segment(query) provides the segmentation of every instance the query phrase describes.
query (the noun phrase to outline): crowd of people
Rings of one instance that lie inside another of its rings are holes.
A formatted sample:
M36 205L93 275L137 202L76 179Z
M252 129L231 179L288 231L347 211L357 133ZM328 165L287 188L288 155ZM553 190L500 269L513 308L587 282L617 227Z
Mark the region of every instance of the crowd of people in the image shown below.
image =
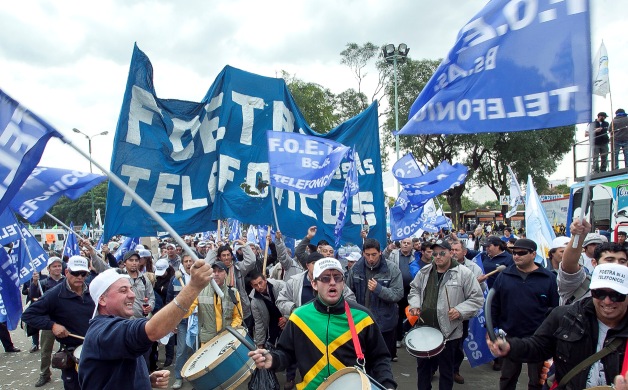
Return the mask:
M117 244L114 240L97 251L88 239L81 240L82 256L50 256L44 276L36 273L23 290L29 304L21 317L33 342L31 352L39 352L41 357L36 387L45 386L52 378L51 366L60 369L65 389L124 388L132 381L134 388L182 388L184 376L183 367L193 353L229 327L246 329L256 349L248 354L258 367L286 372L285 388L315 389L337 370L361 362L363 370L387 389L398 388L391 367L399 358L396 350L404 345L404 336L416 326L433 328L447 340L439 354L416 357L417 389L430 389L437 371L439 389L449 389L465 380L459 371L464 357L462 345L468 333L469 322L485 305L485 291L493 289L490 319L499 337L487 342L494 356L493 369L500 372L499 389L514 389L526 362L528 389L550 388L545 378L549 359L553 359L549 380L574 389L610 384L628 368L623 366L628 330L628 267L625 233L618 243L608 243L605 236L590 232L589 223L576 221L570 227L572 237L556 237L546 258L540 259L538 244L506 226L500 234L487 235L481 227L472 232L443 233L382 243L362 232L362 245L336 248L324 240L312 243L318 229L311 227L292 252L278 231L268 242L267 257L257 243L184 237L192 253L167 240L151 246L140 245L124 254L119 263L113 255ZM7 352L17 352L5 327L0 337ZM61 357L74 355L80 350L79 370L73 361L63 363Z

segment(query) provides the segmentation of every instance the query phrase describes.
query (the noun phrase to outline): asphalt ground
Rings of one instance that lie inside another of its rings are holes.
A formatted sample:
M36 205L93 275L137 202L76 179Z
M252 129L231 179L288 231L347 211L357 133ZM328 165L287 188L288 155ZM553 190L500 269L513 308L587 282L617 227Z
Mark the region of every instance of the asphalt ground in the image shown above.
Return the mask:
M13 341L16 347L23 351L18 353L10 353L0 352L0 389L35 389L34 384L38 379L40 354L27 352L31 346L31 341L21 329L11 332ZM453 389L498 389L499 372L493 371L490 363L473 369L465 359L461 368L461 374L465 380L465 384L455 384ZM416 361L414 357L410 356L403 347L398 350L399 361L392 363L394 375L400 389L416 389ZM63 390L63 384L60 378L60 371L53 369L53 380L39 389L47 390ZM520 377L517 389L522 390L527 388L527 377L524 370ZM285 379L284 372L277 375L283 388ZM438 373L432 383L434 389L438 389ZM189 390L193 388L192 384L184 383L183 389ZM163 347L160 351L160 366L164 358ZM174 375L171 373L170 387L174 381ZM236 389L247 389L246 383ZM172 366L168 369L173 370Z

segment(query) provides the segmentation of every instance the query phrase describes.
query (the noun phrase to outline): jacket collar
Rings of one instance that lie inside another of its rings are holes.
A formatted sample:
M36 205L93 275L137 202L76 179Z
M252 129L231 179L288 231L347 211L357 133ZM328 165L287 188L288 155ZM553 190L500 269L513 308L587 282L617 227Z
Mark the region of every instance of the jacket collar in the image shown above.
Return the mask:
M342 295L337 303L333 306L329 306L323 303L317 295L313 302L314 305L317 311L326 314L340 314L345 312L344 303L344 296Z

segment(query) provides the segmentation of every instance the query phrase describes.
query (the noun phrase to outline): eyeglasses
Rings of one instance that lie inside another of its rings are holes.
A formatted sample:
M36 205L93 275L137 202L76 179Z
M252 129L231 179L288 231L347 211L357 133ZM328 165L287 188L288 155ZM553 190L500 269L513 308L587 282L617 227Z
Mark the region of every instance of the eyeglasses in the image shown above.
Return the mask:
M605 300L607 296L613 302L624 302L626 299L626 294L622 294L615 291L597 290L590 290L593 298L601 300Z
M532 252L526 251L512 251L513 256L524 256L529 254Z
M433 256L438 256L442 257L446 256L448 252L446 251L442 251L438 252L434 251L433 254Z
M70 274L75 277L80 277L78 276L85 278L87 276L88 272L84 271L70 271Z
M332 276L330 275L323 275L325 276L320 276L316 279L319 281L326 284L331 282ZM334 273L333 278L336 283L339 283L343 281L344 280L344 276L340 274L335 274Z

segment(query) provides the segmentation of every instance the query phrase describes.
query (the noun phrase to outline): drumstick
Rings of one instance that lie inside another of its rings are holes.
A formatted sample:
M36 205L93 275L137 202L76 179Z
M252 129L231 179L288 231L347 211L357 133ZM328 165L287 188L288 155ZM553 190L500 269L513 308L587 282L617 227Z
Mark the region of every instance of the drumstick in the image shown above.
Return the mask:
M69 336L82 340L86 339L85 338L81 336L73 334L74 333L68 333Z
M503 271L506 267L505 265L499 265L496 269L484 275L488 277L496 273Z
M251 351L255 351L257 348L253 344L240 334L237 330L230 326L226 326L225 329L230 333L238 340L247 348Z
M448 307L448 310L451 310L450 300L449 299L447 286L445 284L445 290Z

